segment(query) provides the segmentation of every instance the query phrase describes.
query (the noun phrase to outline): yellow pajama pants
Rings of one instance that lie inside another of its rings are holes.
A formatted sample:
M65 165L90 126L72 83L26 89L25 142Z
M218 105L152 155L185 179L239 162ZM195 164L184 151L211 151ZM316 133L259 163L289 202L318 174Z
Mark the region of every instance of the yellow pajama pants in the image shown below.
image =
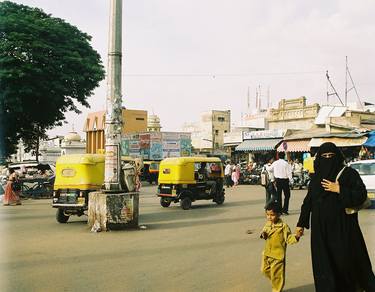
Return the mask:
M271 280L272 286L272 291L275 292L281 292L284 286L285 282L285 259L281 260L269 257L263 255L262 258L261 272L268 278Z

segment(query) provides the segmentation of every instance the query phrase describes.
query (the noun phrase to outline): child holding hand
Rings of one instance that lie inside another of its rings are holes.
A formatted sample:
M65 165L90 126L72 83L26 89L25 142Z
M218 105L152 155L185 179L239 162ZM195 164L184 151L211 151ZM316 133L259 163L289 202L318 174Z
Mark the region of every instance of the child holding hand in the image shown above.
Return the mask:
M272 288L272 292L281 292L285 284L285 260L287 244L292 244L297 243L302 235L301 233L296 234L292 234L289 226L280 219L281 211L279 206L276 202L272 202L266 206L266 212L267 222L263 229L260 237L266 240L265 247L262 254L262 263L261 270L264 275L271 280Z

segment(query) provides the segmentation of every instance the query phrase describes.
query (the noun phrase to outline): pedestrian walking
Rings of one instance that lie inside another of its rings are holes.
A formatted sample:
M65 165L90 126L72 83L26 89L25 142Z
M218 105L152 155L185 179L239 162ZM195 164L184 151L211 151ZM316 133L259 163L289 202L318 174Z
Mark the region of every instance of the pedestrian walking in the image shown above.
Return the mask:
M270 158L267 163L263 167L261 174L261 183L265 188L266 195L265 208L270 203L276 200L276 194L275 179L274 175L273 170L271 166L274 160L273 158Z
M292 180L292 173L291 168L287 161L284 160L285 156L285 152L279 152L279 159L272 163L270 168L273 172L275 177L277 194L276 199L281 209L281 212L286 215L289 215L289 210L290 190L290 186L289 184ZM282 192L284 195L284 203L282 203Z
M285 284L286 249L288 244L293 244L298 242L301 235L299 234L292 234L289 226L280 219L280 210L279 206L275 201L267 205L266 210L267 223L265 224L260 237L266 240L262 256L261 272L271 281L273 292L281 292Z
M232 177L232 180L234 184L234 186L237 186L239 184L240 172L240 165L238 164L234 166L231 177Z
M7 183L5 189L5 191L3 199L3 204L4 206L17 205L21 205L20 195L21 187L18 181L17 175L14 169L9 169L9 175Z
M375 278L366 246L358 221L358 213L347 214L346 209L362 205L367 197L366 188L358 172L350 167L345 167L343 153L332 143L323 143L318 150L314 163L315 172L310 183L308 193L304 199L297 225L296 232L303 234L304 230L310 228L310 213L311 215L311 249L313 272L316 292L336 292L375 291Z
M224 170L225 179L226 187L228 188L232 186L233 184L231 177L232 171L232 166L230 162L227 162L227 163Z

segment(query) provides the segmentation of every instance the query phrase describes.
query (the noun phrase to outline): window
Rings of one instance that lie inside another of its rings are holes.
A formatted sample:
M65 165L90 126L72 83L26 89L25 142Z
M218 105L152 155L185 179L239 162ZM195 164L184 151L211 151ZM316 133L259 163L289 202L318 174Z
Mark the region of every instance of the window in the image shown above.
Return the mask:
M146 120L143 118L136 118L136 120L142 121Z
M374 175L375 173L375 163L358 163L356 164L352 164L351 167L355 169L359 172L360 175Z
M218 117L218 121L223 122L225 121L225 118L223 117Z
M219 134L219 130L215 130L215 135L218 135Z

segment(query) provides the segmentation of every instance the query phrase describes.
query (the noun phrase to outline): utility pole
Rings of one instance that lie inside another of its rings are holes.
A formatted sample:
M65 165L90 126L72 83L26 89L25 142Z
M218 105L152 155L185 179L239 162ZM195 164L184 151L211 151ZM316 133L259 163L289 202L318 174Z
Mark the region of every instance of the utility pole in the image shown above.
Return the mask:
M122 27L122 0L110 0L110 18L109 41L107 81L106 109L105 132L106 143L105 146L105 157L104 190L89 193L88 216L88 224L92 231L131 228L138 227L139 201L139 193L126 183L127 177L128 165L121 169L120 152L120 148L122 129L122 100L121 89ZM136 170L130 166L133 178Z
M105 147L105 176L104 183L106 191L116 191L121 190L120 177L121 171L120 154L120 150L122 127L122 98L121 91L122 47L122 0L110 0L110 16L109 39L108 60L107 83L106 109L105 130L105 138L106 142Z

